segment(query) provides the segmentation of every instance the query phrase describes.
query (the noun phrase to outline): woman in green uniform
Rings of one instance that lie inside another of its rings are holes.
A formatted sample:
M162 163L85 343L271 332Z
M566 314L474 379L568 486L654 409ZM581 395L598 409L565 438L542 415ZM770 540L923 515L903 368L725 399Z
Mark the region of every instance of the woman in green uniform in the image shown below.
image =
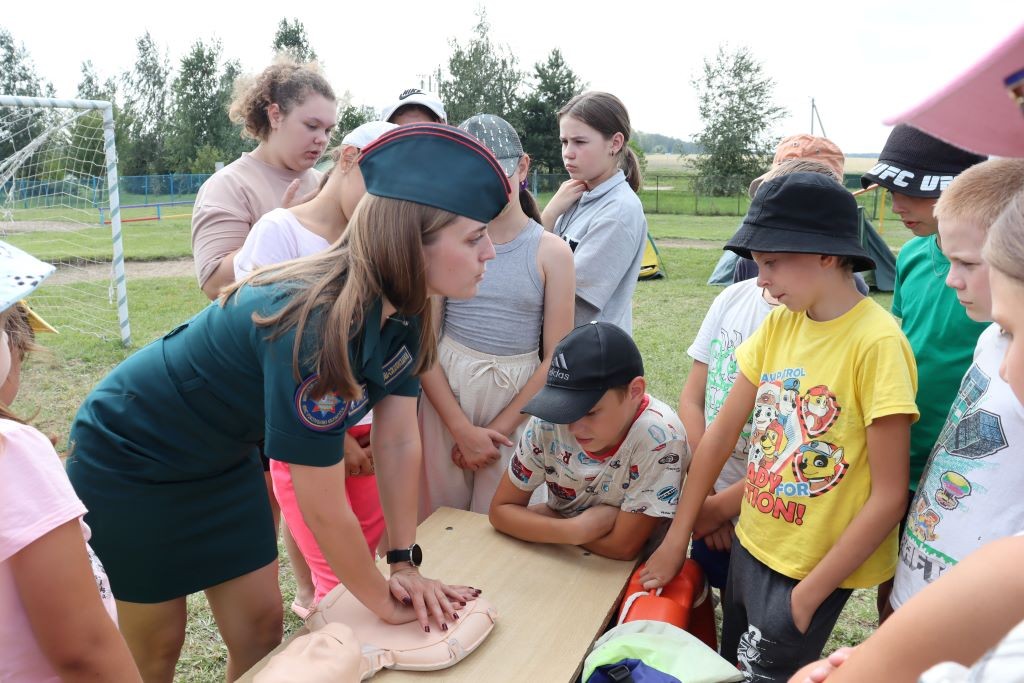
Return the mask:
M429 296L472 297L494 252L485 227L506 205L511 188L496 159L474 138L441 123L397 128L364 149L360 163L368 194L362 199L343 237L324 253L266 269L225 290L219 301L124 361L89 394L72 424L68 473L88 512L94 548L107 568L122 630L146 681L170 681L184 639L187 595L204 589L228 650L228 680L238 677L281 641L282 619L274 529L257 448L264 434L266 456L289 463L300 509L335 574L373 613L394 624L418 619L424 629L447 628L460 604L478 591L425 578L416 570L423 552L414 544L421 451L416 416L419 375L436 360ZM343 500L345 468L341 462L344 432L372 407L375 415L372 446L390 545L391 578L382 577L367 554L358 521Z

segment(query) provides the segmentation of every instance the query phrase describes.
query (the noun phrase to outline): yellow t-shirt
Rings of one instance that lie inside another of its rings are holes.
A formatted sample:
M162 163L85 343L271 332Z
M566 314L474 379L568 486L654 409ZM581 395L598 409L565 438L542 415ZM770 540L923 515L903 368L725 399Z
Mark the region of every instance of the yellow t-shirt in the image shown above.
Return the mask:
M757 331L735 351L740 371L757 388L752 436L748 453L746 489L736 533L744 548L774 571L802 580L828 552L867 500L872 486L867 454L866 429L874 419L895 414L919 415L915 402L917 379L916 365L910 346L891 315L870 299L865 299L834 321L819 322L780 306L769 315ZM898 531L895 527L876 551L840 585L845 588L871 587L893 576L897 559Z

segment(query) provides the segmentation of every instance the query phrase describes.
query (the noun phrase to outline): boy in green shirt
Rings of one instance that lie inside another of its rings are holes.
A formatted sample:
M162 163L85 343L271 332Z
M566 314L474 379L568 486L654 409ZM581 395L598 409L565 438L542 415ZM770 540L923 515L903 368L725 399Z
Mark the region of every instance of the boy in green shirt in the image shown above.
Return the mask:
M950 265L937 244L938 223L933 213L935 203L942 192L958 174L986 158L952 146L905 124L892 129L876 165L862 177L862 186L877 184L892 192L893 210L915 236L902 247L897 258L892 314L901 319L901 328L910 343L918 368L917 403L921 418L911 427L908 511L920 478L965 371L971 363L977 339L987 325L970 320L957 299L955 291L944 285ZM878 603L880 622L892 612L888 599L892 589L892 580L879 586Z

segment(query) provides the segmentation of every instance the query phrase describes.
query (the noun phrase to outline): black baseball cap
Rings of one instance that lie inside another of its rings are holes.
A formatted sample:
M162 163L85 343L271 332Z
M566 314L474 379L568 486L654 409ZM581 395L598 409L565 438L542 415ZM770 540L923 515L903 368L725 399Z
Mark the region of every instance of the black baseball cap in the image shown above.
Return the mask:
M768 180L759 187L740 228L724 247L745 258L751 258L751 252L820 254L848 257L854 261L854 271L873 270L876 264L860 243L858 207L852 194L835 180L819 173L799 172Z
M644 375L642 357L633 339L623 330L612 323L593 321L576 328L558 343L555 349L545 386L538 393L521 411L555 424L569 424L582 418L602 397L608 389L629 384L634 378Z
M986 157L958 148L906 124L900 124L892 129L875 166L862 176L861 183L864 188L877 184L893 192L913 197L937 198L955 177L971 166L985 161Z

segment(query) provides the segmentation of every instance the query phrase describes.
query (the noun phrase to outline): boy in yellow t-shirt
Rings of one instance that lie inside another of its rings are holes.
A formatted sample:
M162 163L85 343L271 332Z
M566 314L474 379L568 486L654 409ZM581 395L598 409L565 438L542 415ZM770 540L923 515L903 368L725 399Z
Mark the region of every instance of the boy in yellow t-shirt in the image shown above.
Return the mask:
M852 589L874 586L892 576L897 562L897 525L905 509L910 424L916 419L916 368L909 344L890 314L857 291L851 273L875 266L858 240L858 218L855 200L840 184L819 174L797 173L767 181L757 192L741 229L725 247L755 260L760 268L759 283L782 303L735 352L740 372L721 410L698 446L671 530L642 573L645 589L661 586L676 574L684 559L695 517L753 409L754 419L744 496L730 567L723 613L722 656L735 662L755 681L785 681L799 668L818 657Z

